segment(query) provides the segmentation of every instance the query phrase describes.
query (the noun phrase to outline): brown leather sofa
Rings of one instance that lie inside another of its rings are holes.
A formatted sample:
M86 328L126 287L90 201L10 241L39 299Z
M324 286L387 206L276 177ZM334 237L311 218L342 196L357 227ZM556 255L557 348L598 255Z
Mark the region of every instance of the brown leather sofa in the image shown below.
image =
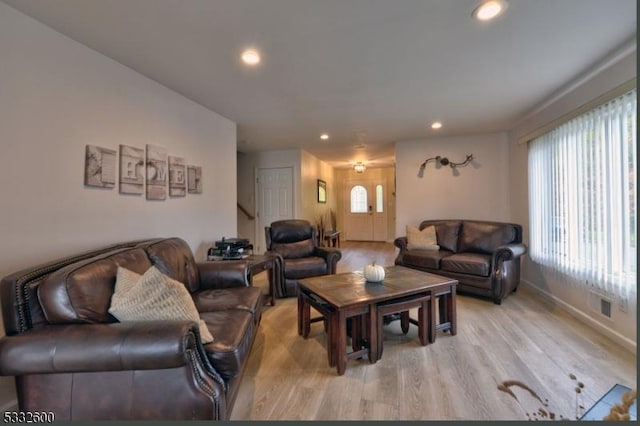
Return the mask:
M53 411L57 420L147 420L228 419L234 402L261 319L263 295L261 289L249 286L247 261L196 263L188 245L179 238L165 238L116 244L27 269L5 277L0 284L0 292L6 336L0 338L0 374L15 377L19 408L23 411ZM196 321L180 321L118 322L108 311L115 284L118 265L142 274L153 265L168 276L185 284L200 314L215 339L203 346Z
M439 250L407 249L407 236L394 239L394 245L400 249L394 264L413 268L456 279L459 283L457 288L460 292L489 297L497 304L501 304L503 299L518 288L520 277L520 259L527 251L526 245L522 244L522 228L519 224L468 220L425 220L418 225L421 231L432 224L435 228Z
M281 275L279 282L281 286L278 292L278 297L289 297L297 295L297 281L304 278L323 275L335 274L337 262L341 259L341 252L338 248L319 247L317 237L317 231L307 220L293 219L275 221L265 228L265 237L267 253L275 254L279 260Z

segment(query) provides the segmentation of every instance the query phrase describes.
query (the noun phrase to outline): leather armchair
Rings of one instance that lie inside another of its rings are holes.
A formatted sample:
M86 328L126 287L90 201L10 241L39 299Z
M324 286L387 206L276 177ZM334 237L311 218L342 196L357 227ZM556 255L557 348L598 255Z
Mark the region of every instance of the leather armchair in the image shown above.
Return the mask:
M341 252L338 248L319 247L315 228L306 220L294 219L275 221L265 228L265 238L267 253L273 254L277 256L281 272L280 287L277 292L277 297L289 297L297 295L297 280L309 277L324 275L335 274L337 262L341 259Z

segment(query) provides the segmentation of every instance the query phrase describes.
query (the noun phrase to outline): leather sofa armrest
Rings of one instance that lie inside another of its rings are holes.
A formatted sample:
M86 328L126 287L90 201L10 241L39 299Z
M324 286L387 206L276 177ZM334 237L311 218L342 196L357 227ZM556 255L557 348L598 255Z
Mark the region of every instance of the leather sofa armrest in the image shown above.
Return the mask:
M402 252L406 250L407 248L407 237L405 236L401 237L399 237L394 240L394 245L401 250L399 251Z
M527 253L527 245L520 243L514 243L512 244L504 245L499 247L493 252L493 256L494 264L498 261L505 261L519 258L520 257Z
M102 324L53 325L28 331L21 334L0 338L0 375L9 375L103 371L141 370L172 368L187 364L190 351L201 352L203 346L196 337L199 333L197 324L189 321L148 321Z
M275 258L275 262L276 262L278 266L277 268L283 275L284 271L284 257L279 253L273 250L266 250L264 253L265 256L270 256Z
M264 253L265 256L271 256L275 258L277 279L276 288L276 295L271 295L274 297L285 297L286 293L285 283L286 279L284 275L284 260L283 256L279 253L273 250L266 250Z
M336 274L336 266L337 262L341 259L342 255L340 250L336 248L328 247L321 247L315 246L314 254L320 257L324 258L327 263L328 267L328 274Z
M314 254L325 259L328 262L336 263L337 261L341 259L342 255L340 250L336 248L328 247L315 247L315 252Z
M516 243L500 246L492 253L492 296L494 303L501 304L503 299L509 294L517 289L520 279L520 265L519 258L527 253L527 246L521 243ZM516 262L508 262L512 260L516 260Z
M200 286L199 290L212 289L219 289L235 287L250 287L249 277L248 260L226 260L222 261L202 262L197 264L200 276Z
M405 236L401 236L403 237L398 237L394 239L394 244L399 250L394 261L394 264L397 265L403 266L404 264L404 258L403 260L404 255L407 251L407 237Z
M280 263L282 265L284 262L284 257L279 253L273 250L268 250L263 253L265 254L263 255L276 257L276 261Z
M337 258L338 261L341 257L341 252L339 249L330 247L315 247L315 252L314 254L325 259L336 258Z

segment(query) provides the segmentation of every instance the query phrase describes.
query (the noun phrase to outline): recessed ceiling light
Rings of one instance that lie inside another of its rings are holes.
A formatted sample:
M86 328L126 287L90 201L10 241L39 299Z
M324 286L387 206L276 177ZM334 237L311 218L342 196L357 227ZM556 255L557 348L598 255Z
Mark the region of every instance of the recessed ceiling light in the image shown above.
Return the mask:
M248 65L256 65L261 62L260 61L261 59L259 54L256 50L248 49L249 50L245 50L242 54L241 57L244 63Z
M320 139L324 140L328 140L329 139L329 135L325 133L326 134L322 134L320 137Z
M442 128L442 123L440 122L435 122L431 124L431 128L434 129L438 129Z
M504 12L507 7L507 2L503 0L488 0L483 2L475 8L472 15L477 19L481 21L487 21L495 18Z

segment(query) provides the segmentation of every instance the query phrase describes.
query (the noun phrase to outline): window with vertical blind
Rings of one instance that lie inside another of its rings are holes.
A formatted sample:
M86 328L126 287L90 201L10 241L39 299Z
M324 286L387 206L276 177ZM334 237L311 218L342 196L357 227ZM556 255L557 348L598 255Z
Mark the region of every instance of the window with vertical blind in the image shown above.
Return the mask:
M637 293L637 215L637 136L636 90L634 89L561 125L528 143L530 234L530 256L536 262L554 268L602 291L625 297Z

